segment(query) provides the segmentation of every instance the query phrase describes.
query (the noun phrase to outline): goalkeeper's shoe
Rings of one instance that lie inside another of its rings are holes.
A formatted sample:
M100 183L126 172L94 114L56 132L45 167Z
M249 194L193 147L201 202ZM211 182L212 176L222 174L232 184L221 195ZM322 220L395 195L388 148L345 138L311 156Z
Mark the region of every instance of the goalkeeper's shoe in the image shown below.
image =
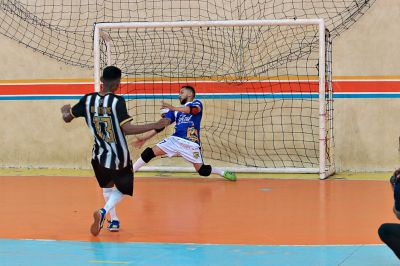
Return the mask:
M92 225L90 229L92 235L96 236L101 232L99 231L103 228L103 224L105 220L106 216L106 210L103 208L99 210L94 212L93 216L94 220Z
M232 172L226 171L225 171L223 176L224 178L229 180L232 181L236 181L236 174Z
M110 220L112 221L107 221L109 222L108 229L111 232L118 232L120 228L120 222L117 220Z

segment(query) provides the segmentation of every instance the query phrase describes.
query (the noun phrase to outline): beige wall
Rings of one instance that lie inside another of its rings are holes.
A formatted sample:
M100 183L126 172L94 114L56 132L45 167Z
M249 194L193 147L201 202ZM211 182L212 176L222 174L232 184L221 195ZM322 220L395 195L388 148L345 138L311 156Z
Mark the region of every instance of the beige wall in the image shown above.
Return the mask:
M83 120L75 121L67 125L60 120L59 109L63 104L76 101L0 101L3 117L0 156L0 166L23 167L29 166L44 167L89 168L89 160L91 153L91 138ZM400 153L400 125L400 113L398 109L400 99L335 99L335 139L336 143L335 160L338 169L358 171L390 170L399 165ZM400 76L400 36L400 25L396 22L400 16L400 0L377 0L373 7L350 29L334 40L334 76ZM0 67L0 80L27 79L45 79L92 78L92 71L66 65L46 57L0 35L0 57L4 59ZM168 164L169 160L162 163ZM134 157L138 156L136 151Z
M3 116L0 158L0 166L27 167L44 167L87 168L90 156L91 142L91 138L88 131L85 126L85 122L83 119L75 121L69 125L63 123L60 116L60 106L68 102L58 101L1 101L1 111L9 115Z
M0 36L0 54L0 58L2 58L2 63L0 66L0 80L48 79L62 79L85 78L92 78L94 73L90 70L63 64L41 54L33 52L30 48L26 48L25 46L7 38L1 35Z
M400 1L394 0L376 0L373 6L348 30L343 33L334 40L333 50L334 76L400 76L400 51L399 53L400 38L399 34L400 30L400 25L398 22L400 15Z
M368 171L391 170L400 164L400 128L398 124L400 117L399 107L400 99L374 99L368 100L364 99L352 100L345 100L337 100L335 103L335 127L336 155L335 159L338 169L360 171Z
M335 99L335 119L336 163L339 170L371 171L378 170L391 170L400 165L400 128L398 122L400 118L399 108L400 104L400 99ZM400 77L400 24L395 22L400 16L400 1L394 0L377 0L371 9L355 24L348 30L334 40L333 51L333 64L334 76L395 76Z

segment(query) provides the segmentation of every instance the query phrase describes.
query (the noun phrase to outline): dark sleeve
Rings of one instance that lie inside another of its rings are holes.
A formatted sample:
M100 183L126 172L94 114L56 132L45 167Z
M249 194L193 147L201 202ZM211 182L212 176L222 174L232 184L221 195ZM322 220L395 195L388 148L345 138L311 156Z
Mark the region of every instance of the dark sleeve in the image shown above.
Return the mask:
M120 125L121 126L126 123L131 121L133 118L128 114L125 100L123 98L119 98L119 99L116 106L118 120Z
M399 213L400 211L400 182L397 182L394 187L394 194L395 208Z
M74 105L71 109L71 115L76 118L79 117L84 117L85 115L85 109L86 95L80 99L78 103Z

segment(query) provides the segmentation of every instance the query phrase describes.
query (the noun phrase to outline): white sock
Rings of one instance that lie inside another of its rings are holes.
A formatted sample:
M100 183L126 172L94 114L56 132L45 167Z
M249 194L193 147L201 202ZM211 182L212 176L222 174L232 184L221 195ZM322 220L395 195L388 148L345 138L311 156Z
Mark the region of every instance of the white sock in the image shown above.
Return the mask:
M216 167L213 167L212 165L212 172L213 174L217 174L221 176L225 175L224 174L224 171L223 171L220 169Z
M104 207L107 213L110 212L111 209L115 208L116 205L120 202L123 197L123 195L117 188L113 188L109 198Z
M109 199L113 190L113 188L103 188L103 194L106 204ZM114 208L116 207L112 208L109 212L111 220L119 220L116 214L116 208Z
M142 166L146 164L140 156L139 159L134 163L133 168L133 172L135 172L139 170Z

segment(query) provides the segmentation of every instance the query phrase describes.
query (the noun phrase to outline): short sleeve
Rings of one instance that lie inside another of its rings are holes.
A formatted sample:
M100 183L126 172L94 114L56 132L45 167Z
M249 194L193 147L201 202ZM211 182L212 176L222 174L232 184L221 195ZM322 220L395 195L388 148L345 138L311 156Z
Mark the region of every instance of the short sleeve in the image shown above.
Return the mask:
M132 120L133 118L128 114L125 100L122 98L120 98L117 103L116 107L117 115L120 126Z
M79 102L72 107L70 112L72 116L76 118L79 117L84 117L85 115L85 109L86 95L80 99Z
M171 111L169 111L165 114L164 118L170 119L172 124L174 121L175 123L175 112L170 110Z
M194 100L196 101L191 102L185 105L191 107L196 107L200 108L200 112L202 112L203 107L201 102L198 100Z

